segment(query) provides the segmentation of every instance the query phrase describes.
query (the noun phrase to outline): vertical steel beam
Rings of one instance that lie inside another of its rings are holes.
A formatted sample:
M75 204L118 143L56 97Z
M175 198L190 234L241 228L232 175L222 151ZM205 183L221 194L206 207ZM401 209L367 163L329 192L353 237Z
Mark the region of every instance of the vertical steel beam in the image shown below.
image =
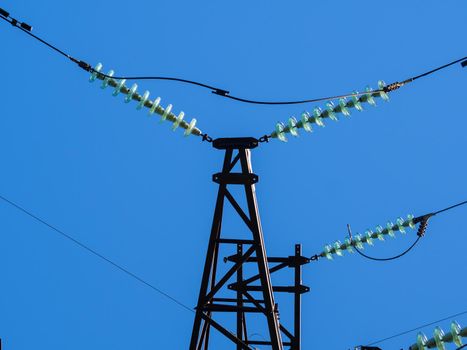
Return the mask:
M278 319L275 309L275 304L265 248L263 235L256 198L255 188L254 184L248 185L244 185L250 219L252 226L252 231L254 239L256 243L256 255L258 262L258 267L265 306L267 313L266 315L272 348L274 350L282 350L283 348ZM250 154L249 149L239 149L240 159L242 171L245 174L252 173Z
M302 248L300 244L295 244L295 255L294 278L295 289L294 298L294 336L292 342L293 343L292 350L301 350L301 295L300 288L302 281L302 265L300 262L302 252Z
M241 340L243 340L243 332L244 318L244 314L242 311L238 311L236 317L237 315L237 325L236 323L237 329L237 338ZM240 290L237 290L237 306L240 310L243 306L243 296ZM241 266L237 271L237 283L242 283L243 279L243 267ZM243 255L243 245L241 244L237 244L237 251L238 259L241 259ZM237 344L237 350L242 350L241 346Z
M190 350L196 350L197 344L199 340L202 341L207 339L200 339L200 331L202 318L203 308L210 280L212 281L211 276L213 272L213 267L215 263L217 263L215 258L217 254L215 253L218 249L218 241L220 234L222 223L222 218L225 194L226 184L220 184L216 202L212 226L203 273L196 311L190 344ZM230 169L233 151L232 149L227 149L225 154L222 172L227 173ZM209 325L207 325L208 328L205 335L209 335Z

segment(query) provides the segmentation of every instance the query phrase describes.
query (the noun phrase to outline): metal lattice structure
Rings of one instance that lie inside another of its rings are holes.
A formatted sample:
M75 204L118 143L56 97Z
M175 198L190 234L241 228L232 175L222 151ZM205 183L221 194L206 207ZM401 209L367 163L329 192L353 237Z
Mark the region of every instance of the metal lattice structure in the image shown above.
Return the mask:
M213 175L213 180L219 187L212 226L202 278L191 340L189 350L208 349L211 326L235 344L237 350L252 349L251 345L268 345L274 350L281 350L288 345L294 350L300 350L301 293L309 292L309 288L301 284L301 267L311 259L301 256L301 246L296 244L294 256L267 258L254 186L258 181L258 176L252 172L250 150L258 146L258 140L254 138L225 138L212 141L214 148L225 151L222 171ZM232 237L222 237L222 224L225 201L227 199L248 228L252 239L243 239ZM292 293L294 297L294 331L289 331L284 325L280 324L277 304L275 303L274 292ZM248 339L246 321L246 316L249 312L263 315L267 322L270 340L261 341ZM233 266L222 276L217 276L217 266L219 262L219 249L222 244L236 245L236 254L226 257L225 261L233 262ZM294 268L294 284L290 286L272 286L271 274L287 267ZM236 333L231 332L215 320L215 315L222 312L236 314ZM244 187L247 206L246 213L241 207L227 187L237 185ZM256 265L257 273L250 277L244 278L244 264ZM229 298L219 296L226 288L233 296ZM233 172L237 164L241 171ZM228 281L235 277L235 281L227 285ZM278 265L270 268L269 263ZM260 283L252 285L255 281ZM283 340L283 334L287 339Z

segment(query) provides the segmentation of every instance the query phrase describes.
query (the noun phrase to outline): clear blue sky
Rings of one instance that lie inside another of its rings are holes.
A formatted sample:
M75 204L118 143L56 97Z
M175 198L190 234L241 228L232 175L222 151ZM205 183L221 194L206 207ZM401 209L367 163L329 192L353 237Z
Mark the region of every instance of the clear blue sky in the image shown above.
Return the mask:
M19 204L188 305L196 303L217 188L210 175L220 170L223 155L196 137L183 138L181 130L173 133L169 124L160 124L135 107L88 82L88 74L4 22L0 24L1 59L0 194ZM34 26L34 32L81 59L121 74L147 74L176 76L217 85L239 96L270 100L318 97L349 92L384 80L389 83L417 74L466 55L466 1L300 1L287 3L276 1L198 2L190 1L13 1L0 2L13 16ZM344 238L348 222L358 232L411 213L418 215L467 199L466 131L467 121L465 114L467 70L457 65L391 94L391 101L352 114L351 120L328 121L326 127L283 144L276 140L253 151L253 166L261 181L256 186L268 255L290 255L295 243L301 243L307 256L320 252L324 244ZM187 349L194 315L6 204L0 201L0 334L6 349ZM467 232L465 226L466 206L433 219L426 236L411 254L390 263L371 262L354 255L308 265L304 272L304 283L313 289L303 300L303 349L348 349L354 345L369 342L466 310ZM214 137L261 136L272 131L276 122L318 105L270 107L241 104L221 98L199 88L167 82L139 82L140 90L149 89L152 97L161 96L163 106L172 103L176 112L183 110L188 118L197 117L200 128ZM413 230L405 237L377 243L365 252L377 256L390 256L407 248L416 237ZM379 344L384 349L406 348L415 341L416 332ZM226 232L234 233L240 226L232 219L226 219ZM286 301L281 308L284 322L288 321ZM231 349L224 344L215 339L216 349ZM467 326L467 313L456 320ZM249 333L265 333L264 329L251 329ZM449 320L438 324L448 330ZM434 326L423 330L431 335Z

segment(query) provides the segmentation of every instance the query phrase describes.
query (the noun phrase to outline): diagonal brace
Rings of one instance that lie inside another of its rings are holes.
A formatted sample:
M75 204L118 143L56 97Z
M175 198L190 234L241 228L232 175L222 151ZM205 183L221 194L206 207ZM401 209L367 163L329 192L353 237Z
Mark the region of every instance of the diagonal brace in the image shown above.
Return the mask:
M252 224L251 221L237 202L232 195L226 188L225 191L225 196L239 215L240 216L251 231L254 232L254 229Z
M201 313L201 317L207 322L221 333L238 345L239 345L243 348L241 349L250 350L254 350L241 340L239 339L233 334L211 318L206 315L203 313Z
M205 303L206 303L212 299L213 297L220 289L242 266L246 259L251 256L256 249L255 245L252 245L239 260L224 276L209 293L209 294L206 295L205 299Z

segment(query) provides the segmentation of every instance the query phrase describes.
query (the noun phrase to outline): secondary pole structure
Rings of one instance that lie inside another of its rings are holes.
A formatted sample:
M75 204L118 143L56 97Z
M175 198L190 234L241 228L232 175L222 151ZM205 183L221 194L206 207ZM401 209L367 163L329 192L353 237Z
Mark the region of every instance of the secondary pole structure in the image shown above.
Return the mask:
M286 257L267 257L266 253L254 185L258 182L258 176L252 172L250 150L259 146L259 139L251 138L220 138L212 141L214 148L225 151L222 171L213 175L213 181L219 185L212 226L202 278L189 350L209 350L210 331L212 327L232 342L235 350L252 350L254 345L268 346L273 350L282 350L287 346L293 350L300 350L301 295L309 291L309 287L302 285L302 265L309 263L311 259L301 255L301 245L296 244L294 255ZM225 199L229 202L246 225L250 238L222 237L222 223ZM289 331L279 320L279 310L274 298L274 292L294 294L294 319L293 330ZM269 340L256 340L248 339L247 324L247 317L249 313L260 315L266 320ZM216 276L219 260L219 249L222 244L236 246L236 253L224 258L224 262L230 262L234 265L222 276ZM272 286L271 274L288 267L294 269L294 282L292 286ZM244 187L247 210L243 210L228 188L230 184ZM215 319L218 313L235 314L236 331L229 330ZM254 270L254 274L246 278L246 264L251 264L250 272ZM241 172L234 172L234 168L239 168ZM222 295L229 293L230 297ZM271 268L268 264L275 264Z

